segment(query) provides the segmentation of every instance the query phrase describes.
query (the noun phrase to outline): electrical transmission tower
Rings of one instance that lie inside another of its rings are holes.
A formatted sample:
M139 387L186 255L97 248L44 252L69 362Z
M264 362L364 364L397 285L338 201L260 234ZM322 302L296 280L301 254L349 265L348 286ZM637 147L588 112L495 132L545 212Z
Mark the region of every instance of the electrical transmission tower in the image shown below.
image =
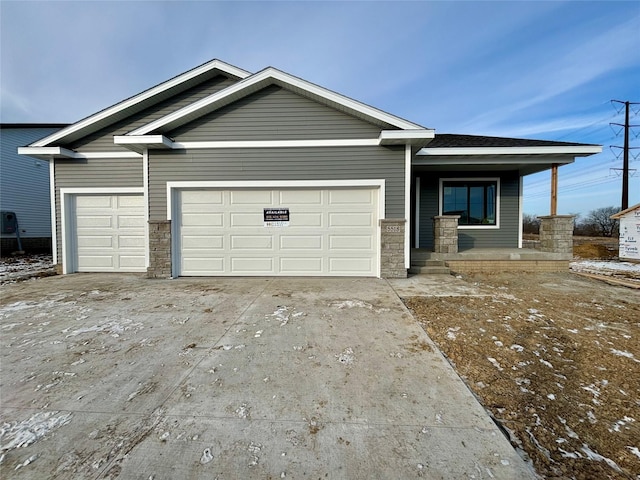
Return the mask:
M629 121L630 115L630 105L640 105L640 102L632 102L628 101L612 100L612 103L624 104L625 108L625 124L615 123L611 123L611 125L619 126L624 128L624 147L614 146L616 148L622 148L623 152L622 183L622 191L621 210L626 210L628 207L629 185L629 151L638 147L629 147L629 136L631 128L640 127L640 125L630 125Z

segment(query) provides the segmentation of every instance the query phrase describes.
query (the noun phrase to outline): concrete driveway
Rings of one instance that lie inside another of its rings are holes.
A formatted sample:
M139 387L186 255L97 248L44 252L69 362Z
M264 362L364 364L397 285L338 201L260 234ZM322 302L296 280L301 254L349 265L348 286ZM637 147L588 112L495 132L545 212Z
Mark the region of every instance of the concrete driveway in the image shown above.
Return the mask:
M410 314L387 281L376 279L335 279L262 278L149 280L137 275L74 274L0 286L1 370L1 478L115 478L138 479L329 478L333 479L406 478L454 479L469 478L530 479L534 477Z

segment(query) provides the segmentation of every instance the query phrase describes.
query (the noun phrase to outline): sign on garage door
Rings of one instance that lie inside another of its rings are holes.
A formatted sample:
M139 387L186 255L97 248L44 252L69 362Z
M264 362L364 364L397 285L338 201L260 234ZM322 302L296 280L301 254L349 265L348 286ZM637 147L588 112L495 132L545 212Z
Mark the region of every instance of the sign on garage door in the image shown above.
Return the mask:
M179 256L180 276L273 275L310 276L377 276L378 272L378 188L336 188L314 189L298 188L276 189L205 189L183 190L177 195L178 209L177 249ZM288 220L273 224L264 219L279 211L286 212Z
M145 221L143 196L138 194L120 194L116 195L75 195L74 235L75 271L82 272L134 272L145 271Z

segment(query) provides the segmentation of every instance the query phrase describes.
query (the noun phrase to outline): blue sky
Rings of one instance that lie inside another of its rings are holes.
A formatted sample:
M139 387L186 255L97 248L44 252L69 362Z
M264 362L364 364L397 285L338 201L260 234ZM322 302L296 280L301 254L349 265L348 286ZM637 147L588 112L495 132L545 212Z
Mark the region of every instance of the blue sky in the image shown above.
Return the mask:
M624 143L608 123L625 121L610 99L640 101L640 2L599 1L423 2L305 2L153 2L17 2L0 0L0 122L73 122L215 57L253 72L270 65L442 133L480 134L603 144L603 153L560 168L559 213L586 213L594 208L620 204L621 179L616 171L623 163L608 146ZM525 213L549 214L549 171L525 178ZM630 205L640 202L640 156L640 149L632 150L631 167L639 170L630 180ZM640 138L632 137L632 146L640 146ZM640 124L640 114L631 123Z

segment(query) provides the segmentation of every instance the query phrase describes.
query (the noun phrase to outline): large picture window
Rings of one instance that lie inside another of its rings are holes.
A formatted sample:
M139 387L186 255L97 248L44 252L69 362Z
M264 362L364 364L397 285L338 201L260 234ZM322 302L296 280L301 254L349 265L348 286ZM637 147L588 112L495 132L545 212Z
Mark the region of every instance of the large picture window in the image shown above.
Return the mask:
M498 180L450 180L442 180L442 197L441 202L443 215L460 215L459 226L497 226L498 196Z

